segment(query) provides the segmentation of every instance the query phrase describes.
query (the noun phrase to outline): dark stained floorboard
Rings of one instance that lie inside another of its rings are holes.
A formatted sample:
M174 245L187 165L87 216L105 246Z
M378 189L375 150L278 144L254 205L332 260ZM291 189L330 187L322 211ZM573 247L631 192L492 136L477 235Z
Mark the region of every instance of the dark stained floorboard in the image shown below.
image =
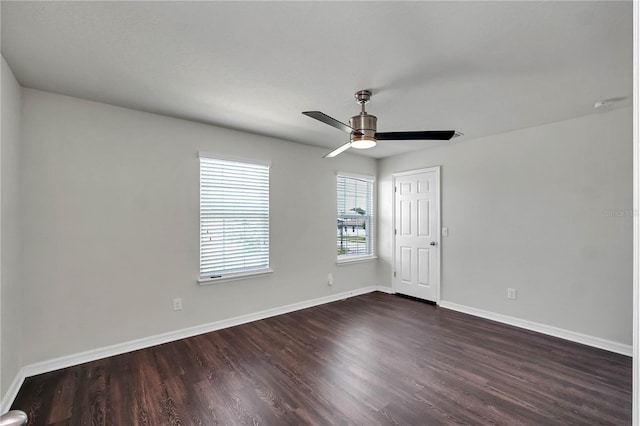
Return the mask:
M333 424L390 425L489 424L518 425L623 425L631 423L631 358L454 312L407 298L379 293L373 293L340 301L28 378L11 408L27 411L31 425L268 425Z

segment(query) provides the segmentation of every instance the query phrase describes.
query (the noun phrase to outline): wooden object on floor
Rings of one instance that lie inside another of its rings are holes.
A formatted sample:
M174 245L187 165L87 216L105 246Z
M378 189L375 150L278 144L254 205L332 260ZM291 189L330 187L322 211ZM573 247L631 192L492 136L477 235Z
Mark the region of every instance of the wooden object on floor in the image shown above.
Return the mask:
M349 424L382 424L427 425L447 423L516 425L631 424L631 358L444 309L418 301L381 293L372 293L166 344L27 378L12 407L26 411L32 425L122 425Z

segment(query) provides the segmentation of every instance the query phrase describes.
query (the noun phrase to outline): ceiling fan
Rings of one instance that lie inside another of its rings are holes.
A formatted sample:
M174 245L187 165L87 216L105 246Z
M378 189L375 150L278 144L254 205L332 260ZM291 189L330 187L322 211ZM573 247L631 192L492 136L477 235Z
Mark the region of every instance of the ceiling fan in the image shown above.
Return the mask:
M355 93L356 102L361 105L361 113L351 118L348 125L341 122L319 111L308 111L301 113L350 134L350 141L332 151L324 156L326 158L334 157L350 148L363 149L371 148L376 145L378 140L449 140L454 137L463 135L453 130L437 131L413 131L391 132L376 132L377 117L369 114L365 110L365 105L371 98L371 91L367 90L362 90Z

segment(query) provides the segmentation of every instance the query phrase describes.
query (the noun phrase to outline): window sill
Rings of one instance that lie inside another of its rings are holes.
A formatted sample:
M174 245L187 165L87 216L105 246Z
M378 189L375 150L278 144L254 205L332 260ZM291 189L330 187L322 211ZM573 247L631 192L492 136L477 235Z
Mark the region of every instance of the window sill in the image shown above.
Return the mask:
M273 270L269 268L270 269L263 269L254 271L238 273L222 275L214 277L202 277L197 280L199 285L207 285L214 284L220 282L224 282L240 280L247 279L259 276L266 275L273 273Z
M361 257L356 257L349 259L340 259L336 260L336 264L339 265L343 265L350 264L367 262L377 260L378 256L365 256Z

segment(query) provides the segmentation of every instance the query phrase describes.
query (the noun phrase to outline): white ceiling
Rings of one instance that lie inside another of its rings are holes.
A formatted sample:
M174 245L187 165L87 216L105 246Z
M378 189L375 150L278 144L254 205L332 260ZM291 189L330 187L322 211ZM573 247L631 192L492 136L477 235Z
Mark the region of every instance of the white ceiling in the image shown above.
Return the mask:
M209 123L331 149L348 142L348 135L300 114L305 110L319 110L344 122L360 110L352 95L359 89L371 89L374 95L366 110L378 117L378 131L455 129L465 134L460 141L594 113L593 103L601 99L632 96L632 2L154 2L1 2L2 53L23 86ZM427 141L382 141L373 149L356 152L378 158L441 144Z

